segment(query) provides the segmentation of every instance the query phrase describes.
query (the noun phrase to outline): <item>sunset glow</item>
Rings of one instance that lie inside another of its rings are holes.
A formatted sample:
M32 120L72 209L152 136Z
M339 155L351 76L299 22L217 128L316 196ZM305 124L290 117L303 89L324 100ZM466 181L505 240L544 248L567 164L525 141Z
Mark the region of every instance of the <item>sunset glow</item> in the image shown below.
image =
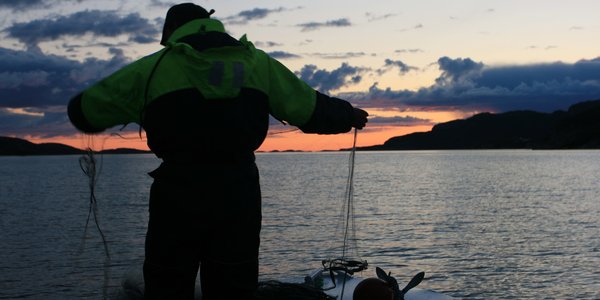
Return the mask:
M280 61L299 77L320 92L347 100L353 105L370 111L369 124L359 133L358 146L378 145L392 137L431 129L435 124L469 117L477 113L528 110L547 112L564 109L577 102L600 99L600 23L600 2L595 0L567 1L529 0L484 1L468 0L444 1L371 1L367 7L362 2L336 0L319 2L302 0L288 2L251 0L222 2L194 1L199 5L217 10L213 17L222 21L228 33L237 39L245 34L254 45ZM124 66L163 48L159 43L165 13L172 3L160 0L147 1L143 4L117 0L49 1L51 0L0 2L0 117L0 136L25 138L33 142L58 142L81 148L87 147L87 143L71 125L66 115L66 106L71 97ZM286 132L293 128L274 124L259 151L290 150L314 151L347 148L351 145L350 135L303 135L300 131ZM118 136L107 134L94 138L102 149L121 148L147 149L145 138L131 128ZM117 127L106 132L119 132ZM217 127L221 124L206 124Z

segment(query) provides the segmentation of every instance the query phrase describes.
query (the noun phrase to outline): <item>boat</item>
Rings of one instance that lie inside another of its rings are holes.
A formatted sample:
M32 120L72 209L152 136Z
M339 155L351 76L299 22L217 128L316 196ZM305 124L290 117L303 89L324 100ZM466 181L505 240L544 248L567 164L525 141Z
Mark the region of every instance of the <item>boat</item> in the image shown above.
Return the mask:
M298 292L304 292L308 295L304 299L323 299L321 298L310 298L310 295L316 295L323 293L335 300L356 300L353 297L358 287L363 283L374 278L367 278L350 274L342 270L328 270L324 268L320 268L312 271L305 277L303 283L287 283L272 281L259 283L259 290L268 288L281 290L276 292L271 291L267 294L274 295L283 295L291 293L298 297ZM417 274L401 291L396 281L389 273L385 273L381 268L376 268L378 279L387 283L394 292L394 300L450 300L454 299L453 297L433 291L415 287L420 283L424 276L423 272ZM122 286L116 298L119 300L143 300L144 284L142 275L131 273L126 276L122 282ZM200 285L196 284L195 300L202 300ZM267 296L257 297L260 299L272 299ZM271 298L274 300L278 298Z
M336 270L318 269L309 274L305 279L305 284L310 285L322 290L328 295L333 297L338 300L354 300L355 291L360 287L361 283L365 283L366 278L350 274L342 270ZM388 273L377 267L376 269L377 278L388 285L393 291L393 299L398 300L402 299L407 300L449 300L454 299L453 297L433 291L415 287L424 279L424 271L418 274L402 289L400 289L396 280ZM372 281L375 278L367 278Z

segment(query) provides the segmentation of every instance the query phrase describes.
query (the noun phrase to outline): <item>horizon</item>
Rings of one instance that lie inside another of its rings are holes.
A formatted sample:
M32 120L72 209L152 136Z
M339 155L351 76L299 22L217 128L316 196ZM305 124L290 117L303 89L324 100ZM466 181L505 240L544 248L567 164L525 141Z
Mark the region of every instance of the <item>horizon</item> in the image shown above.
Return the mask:
M193 1L206 8L217 10L213 17L222 21L230 34L238 39L245 33L255 45L277 59L317 90L347 100L371 113L367 127L358 134L358 146L378 145L395 136L430 130L435 124L468 117L481 112L498 113L523 109L547 112L564 109L577 102L600 99L600 31L600 22L595 13L600 10L600 1L580 0L576 5L560 1L493 1L458 0L451 3L439 1L370 2L367 8L357 1L329 1L319 4L303 0L281 4L275 1L235 1L224 3L209 1ZM127 64L161 49L158 43L165 12L171 4L157 0L148 1L141 5L119 0L98 1L82 0L72 3L60 0L37 0L33 1L0 2L0 34L3 38L0 45L0 135L23 138L33 142L57 142L81 148L83 138L70 124L66 115L66 104L75 94ZM305 135L272 121L269 135L258 151L288 150L315 151L350 148L353 135ZM105 146L117 145L121 148L148 149L144 140L137 140L137 125L130 125L124 131L114 128L101 138ZM118 132L127 139L109 135Z

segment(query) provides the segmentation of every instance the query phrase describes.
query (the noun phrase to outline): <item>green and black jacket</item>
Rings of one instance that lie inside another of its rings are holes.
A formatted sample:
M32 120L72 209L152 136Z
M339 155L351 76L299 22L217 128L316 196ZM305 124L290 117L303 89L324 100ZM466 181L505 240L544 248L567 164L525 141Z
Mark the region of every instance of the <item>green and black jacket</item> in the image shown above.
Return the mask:
M266 137L270 114L275 118L299 127L303 132L327 134L346 132L351 129L353 109L348 102L321 94L310 87L280 63L252 45L245 36L238 40L225 33L222 23L214 19L199 19L188 22L173 33L164 49L130 64L87 89L72 99L68 108L69 118L76 128L87 133L100 132L110 127L132 123L140 123L147 133L148 145L155 154L167 161L193 155L203 155L225 157L243 157L257 149Z

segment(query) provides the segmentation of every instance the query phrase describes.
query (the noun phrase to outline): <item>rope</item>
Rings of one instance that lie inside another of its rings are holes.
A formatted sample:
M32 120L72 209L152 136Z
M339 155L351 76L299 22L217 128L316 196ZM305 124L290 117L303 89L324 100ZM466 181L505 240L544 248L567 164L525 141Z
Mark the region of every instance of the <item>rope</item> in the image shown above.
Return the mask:
M88 178L88 186L90 191L88 216L87 216L85 228L84 233L84 238L87 233L90 219L92 215L97 229L102 239L105 251L106 256L110 258L108 247L105 236L100 227L97 214L97 200L95 194L95 188L97 181L99 175L101 170L101 164L100 169L96 169L97 163L94 152L91 148L87 148L85 154L79 158L80 167L83 172Z
M354 227L354 221L353 190L354 192L353 185L354 172L355 160L356 149L357 131L356 127L354 131L353 144L349 158L349 173L346 186L346 190L345 194L346 198L346 208L345 225L343 242L342 255L342 259L346 259L346 253L348 246L348 236L351 230L352 238L356 249L356 243Z
M98 217L97 201L95 193L95 189L98 178L102 168L102 160L100 160L100 165L98 169L98 162L91 147L87 147L84 155L79 158L80 167L83 172L88 178L88 186L90 191L88 215L86 221L83 238L82 239L81 252L83 249L88 230L90 218L93 217L94 222L102 240L105 253L104 270L103 299L108 299L109 297L108 291L109 287L110 275L111 259L107 241L105 236L99 224Z
M356 257L357 260L349 259L348 254L349 250L354 249L358 257L354 216L354 187L353 187L355 163L357 135L358 129L354 129L353 143L349 158L348 166L348 175L346 183L345 197L343 207L344 228L342 250L342 255L340 258L323 260L322 263L325 270L329 272L333 285L332 289L336 287L336 283L334 271L344 271L344 276L340 298L343 298L347 276L366 269L368 265L367 262Z

